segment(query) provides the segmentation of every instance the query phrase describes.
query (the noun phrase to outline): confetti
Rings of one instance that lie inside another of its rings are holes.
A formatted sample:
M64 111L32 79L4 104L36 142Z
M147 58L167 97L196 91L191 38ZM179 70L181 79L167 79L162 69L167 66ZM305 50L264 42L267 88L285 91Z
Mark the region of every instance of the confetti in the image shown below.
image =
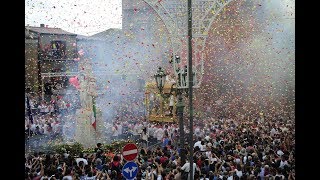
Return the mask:
M188 43L186 14L184 1L174 0L180 6L173 7L172 2L159 0L151 5L143 1L139 2L134 1L123 4L119 1L112 1L101 3L101 1L44 1L26 0L26 27L40 28L39 25L45 22L44 31L55 31L59 28L63 31L78 34L72 41L69 36L59 35L52 35L48 36L29 33L28 37L30 42L39 38L44 40L39 43L41 52L47 53L48 58L57 52L51 41L57 40L65 42L65 50L59 52L65 54L66 58L58 62L45 61L43 65L43 73L61 73L66 76L58 81L66 91L68 95L63 95L61 99L69 99L74 106L79 106L77 85L74 74L86 68L81 64L86 61L91 62L93 75L96 79L96 84L98 91L97 106L102 112L104 121L113 121L116 116L125 114L129 112L138 116L135 110L143 112L146 108L144 104L145 92L144 86L146 82L154 82L153 74L159 66L166 67L167 72L172 72L172 66L168 62L173 52L179 54L181 58L181 67L187 64L188 56ZM195 111L204 112L213 117L221 115L232 116L239 114L249 115L261 112L267 113L287 113L295 110L295 5L290 1L246 1L242 0L229 3L225 6L220 6L228 1L223 1L209 1L195 7L193 13L193 63L199 63L204 62L204 70L200 88L194 89L194 105ZM36 83L38 78L38 69L35 52L39 51L26 44L25 52L26 56L26 86L36 92L40 86ZM171 17L176 23L177 27L170 25ZM44 77L45 82L50 82L52 78ZM162 11L161 7L165 7L166 11ZM77 120L69 124L77 124Z

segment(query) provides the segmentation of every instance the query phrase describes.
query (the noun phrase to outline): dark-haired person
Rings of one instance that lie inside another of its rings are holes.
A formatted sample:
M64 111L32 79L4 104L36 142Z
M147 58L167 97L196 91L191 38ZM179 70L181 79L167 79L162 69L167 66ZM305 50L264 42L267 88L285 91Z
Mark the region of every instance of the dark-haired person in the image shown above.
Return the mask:
M67 167L67 166L64 162L63 169L63 174L62 172L63 176L62 180L73 180L73 172L71 167Z
M99 179L99 178L101 175L101 171L99 171L95 174L91 171L89 171L88 174L84 179L87 180L94 180Z
M143 127L141 135L141 141L142 147L146 148L148 146L148 142L149 134L147 128L148 127Z
M100 158L96 158L98 159L95 159L95 166L96 170L101 171L103 170L103 166L102 161Z
M177 180L182 180L181 177L181 168L179 165L174 171L174 179Z
M95 149L96 154L98 150L102 150L100 151L104 150L102 148L102 143L97 143Z
M87 159L84 158L84 154L81 152L79 155L79 157L75 159L76 162L79 167L79 162L82 161L84 162L84 165L88 165L88 163Z
M115 155L112 160L112 161L109 166L111 171L115 171L117 175L118 178L120 179L122 175L121 176L122 166L120 162L120 157L117 155Z
M188 180L190 179L190 163L187 159L186 162L181 168L181 170L182 170L187 173L188 173ZM193 167L192 165L193 169L193 177L194 177L196 170L199 170L196 163L194 162L196 162L196 158L194 158Z
M167 147L167 146L169 142L170 141L171 141L168 135L166 134L164 134L163 137L162 142L162 146L163 148Z

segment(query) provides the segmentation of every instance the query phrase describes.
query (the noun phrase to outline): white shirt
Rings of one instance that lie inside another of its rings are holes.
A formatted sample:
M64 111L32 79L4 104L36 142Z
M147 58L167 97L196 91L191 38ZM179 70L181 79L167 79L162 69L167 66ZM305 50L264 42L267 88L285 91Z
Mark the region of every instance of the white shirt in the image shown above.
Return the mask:
M247 155L246 157L245 155L243 158L243 163L246 163L248 159Z
M281 127L282 132L287 132L289 129L286 127Z
M281 174L277 174L273 177L275 178L277 176L281 178L283 180L285 179L285 176Z
M121 135L122 133L122 125L120 124L116 126L118 127L118 135Z
M48 126L49 125L45 124L43 125L44 133L45 134L49 134L48 129L47 130Z
M51 123L52 131L52 132L56 133L57 132L57 128L58 124L54 123Z
M210 136L205 136L204 140L205 139L207 141L211 140L210 139Z
M172 161L176 166L178 162L177 163L177 159L176 159Z
M137 126L137 130L138 134L142 133L143 126L144 125L140 124Z
M169 128L164 130L165 131L166 130L170 138L172 134L172 128L171 127L167 127Z
M83 179L86 180L96 180L96 176L88 177L87 176Z
M66 176L65 176L61 179L64 180L72 180L72 176L68 175Z
M277 155L281 156L285 153L281 150L278 150L277 153Z
M173 106L174 104L174 96L172 94L170 97L169 106Z
M181 170L184 170L186 172L190 172L190 162L186 162L181 168ZM196 165L197 167L196 163L193 163L193 177L194 177L196 169ZM189 178L190 173L188 176L188 180Z
M86 159L82 158L77 158L75 159L77 163L78 166L79 164L79 162L82 161L84 162L84 165L88 165L88 163Z
M44 104L40 104L38 107L40 110L40 112L45 112L45 105Z
M47 177L49 179L47 180L51 180L51 177L46 176L43 176L39 179L41 180L45 179Z
M35 124L31 124L30 130L33 131L35 131L36 127L36 125Z
M242 171L240 171L236 169L235 168L236 174L238 177L242 177L243 175Z
M29 101L31 109L34 109L35 107L35 103L31 100Z
M289 166L288 162L286 160L284 161L281 160L280 162L280 166L278 167L283 168L284 168L285 165Z
M213 162L218 162L218 159L214 157L211 156L211 157L210 161Z
M151 127L148 128L149 132L148 130L149 133L149 136L154 137L154 134L155 128L151 126Z
M228 177L227 180L233 180L233 176L232 175Z
M201 141L197 141L194 145L194 149L196 146L199 146L200 150L202 147Z
M200 151L206 151L207 148L206 145L201 145L200 147Z
M118 136L118 131L114 125L112 128L112 136Z
M198 127L196 127L194 131L195 134L199 136L200 134L200 128Z
M44 112L47 113L49 112L49 107L47 106L44 107Z
M158 128L155 132L155 134L157 138L158 141L161 141L164 135L164 130L162 128Z
M148 130L146 133L142 132L142 139L147 141L148 139Z
M236 162L238 165L241 161L241 159L240 158L237 158L233 161Z
M134 125L132 133L134 134L132 135L138 135L138 125L136 125L138 124Z
M265 168L263 167L261 168L260 169L260 176L263 180L264 178Z
M206 151L205 153L207 158L211 158L212 153L210 152L212 151Z
M273 136L277 133L275 129L276 128L272 128L270 132L270 135Z

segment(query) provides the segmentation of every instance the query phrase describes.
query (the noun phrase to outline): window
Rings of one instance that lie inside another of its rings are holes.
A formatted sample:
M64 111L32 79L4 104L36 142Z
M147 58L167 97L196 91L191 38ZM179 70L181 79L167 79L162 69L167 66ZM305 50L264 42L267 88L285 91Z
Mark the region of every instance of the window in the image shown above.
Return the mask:
M52 84L48 82L44 84L44 93L47 95L52 95L53 94L52 89Z
M64 41L51 41L51 47L52 55L54 59L62 59L66 57L66 42Z

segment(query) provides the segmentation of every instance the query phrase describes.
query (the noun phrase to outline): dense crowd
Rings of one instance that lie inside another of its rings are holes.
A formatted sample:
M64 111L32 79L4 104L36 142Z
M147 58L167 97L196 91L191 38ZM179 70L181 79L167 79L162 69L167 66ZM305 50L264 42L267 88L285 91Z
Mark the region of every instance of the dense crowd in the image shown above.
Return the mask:
M25 134L26 138L31 136L38 135L45 135L50 136L63 135L67 139L72 139L74 132L74 123L76 120L76 111L79 107L79 102L73 98L67 98L67 96L60 96L52 95L49 97L43 99L36 95L30 94L26 94L29 99L29 105L30 109L26 108L25 117ZM110 135L110 139L120 139L127 136L137 135L137 129L133 127L140 121L138 118L131 121L133 125L125 126L128 124L123 124L123 128L121 128L122 122L116 120L112 125L112 122L106 120L103 125L106 131L105 135ZM134 106L122 106L127 108L119 109L119 114L116 116L118 117L124 114L123 117L132 118L133 116L140 117L145 115L140 111L135 111L131 108L140 109ZM28 114L28 113L31 113L31 119ZM108 130L113 128L112 132ZM135 104L137 107L137 103L132 103ZM25 107L28 107L27 103ZM107 118L113 118L112 116ZM115 131L114 128L118 128ZM125 109L130 108L132 109Z
M194 179L199 180L204 180L225 179L229 180L238 179L259 179L266 180L289 179L295 179L295 127L294 120L287 118L263 118L259 117L251 119L211 118L195 120L193 141L194 153L193 159ZM120 118L113 124L112 129L114 138L119 138L123 132L131 132L136 137L141 140L139 144L139 153L135 161L139 166L138 174L136 178L145 180L184 179L188 179L190 167L189 159L187 158L185 162L181 162L181 150L179 142L179 127L175 124L158 124L150 123L144 120L131 122L129 121L124 121ZM115 179L125 179L122 175L122 167L126 162L119 151L115 151L112 148L104 149L101 143L98 143L94 153L82 153L75 155L71 153L65 152L61 154L55 153L43 153L39 152L26 156L25 173L26 179ZM189 157L189 153L190 141L186 141L185 148L187 157ZM154 140L161 144L148 146L148 142ZM188 134L188 127L184 126L185 133Z
M62 126L67 113L72 114L71 104L66 102L64 99L58 97L52 96L50 101L41 100L43 101L37 101L37 98L32 96L28 96L29 100L30 109L26 109L25 124L25 133L26 137L37 135L54 135L52 136L58 135L62 133ZM28 113L32 113L32 118L28 117Z

